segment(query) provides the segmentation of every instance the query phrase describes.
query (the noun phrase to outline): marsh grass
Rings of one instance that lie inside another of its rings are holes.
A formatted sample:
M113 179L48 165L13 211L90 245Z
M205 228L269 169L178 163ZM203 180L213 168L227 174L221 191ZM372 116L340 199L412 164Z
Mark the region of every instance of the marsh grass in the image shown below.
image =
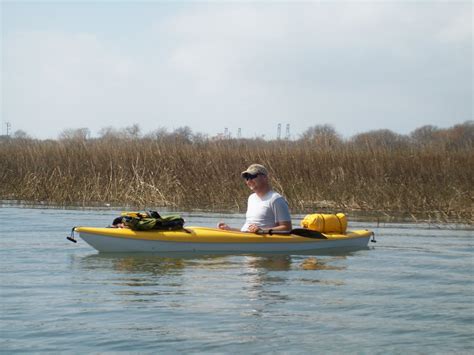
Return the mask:
M293 212L332 211L379 211L388 215L397 214L440 220L456 220L473 223L473 186L474 156L471 148L405 145L400 147L366 145L350 141L332 146L309 141L224 140L218 141L205 140L193 142L176 139L127 138L103 139L70 139L41 141L29 139L7 139L0 142L0 198L31 201L40 201L64 205L79 204L86 206L95 203L124 204L141 208L165 206L186 209L245 211L249 192L240 177L240 172L250 164L256 162L266 165L270 172L273 186L286 197Z

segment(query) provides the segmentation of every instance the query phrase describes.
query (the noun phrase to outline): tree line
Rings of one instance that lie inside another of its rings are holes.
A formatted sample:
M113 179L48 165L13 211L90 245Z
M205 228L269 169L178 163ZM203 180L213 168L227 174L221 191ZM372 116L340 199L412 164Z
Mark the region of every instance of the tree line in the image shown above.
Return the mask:
M135 124L121 128L105 127L100 130L97 138L93 138L90 129L86 128L65 129L58 136L59 141L113 140L120 139L128 140L141 139L184 143L185 144L204 143L219 140L236 140L250 142L273 142L302 143L331 148L335 148L347 145L369 148L382 147L392 149L397 149L405 147L412 147L435 146L448 149L453 148L472 148L474 140L474 121L470 120L447 128L440 128L433 125L425 125L414 130L408 134L400 134L388 129L380 129L357 134L345 139L338 133L332 125L327 124L311 126L296 138L289 141L284 139L265 140L261 138L234 138L221 136L213 137L203 133L195 132L188 126L180 127L171 131L163 127L159 128L147 133L143 133L139 124ZM9 139L26 140L35 140L23 130L18 130L10 137L2 136L3 140Z

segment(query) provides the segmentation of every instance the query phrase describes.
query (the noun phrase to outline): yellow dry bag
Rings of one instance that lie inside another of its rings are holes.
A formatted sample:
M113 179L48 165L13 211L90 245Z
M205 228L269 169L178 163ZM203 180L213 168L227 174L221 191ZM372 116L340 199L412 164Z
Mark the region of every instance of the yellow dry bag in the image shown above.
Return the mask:
M338 213L336 214L312 214L306 215L300 224L304 228L317 231L323 233L345 233L347 228L347 219L344 213Z

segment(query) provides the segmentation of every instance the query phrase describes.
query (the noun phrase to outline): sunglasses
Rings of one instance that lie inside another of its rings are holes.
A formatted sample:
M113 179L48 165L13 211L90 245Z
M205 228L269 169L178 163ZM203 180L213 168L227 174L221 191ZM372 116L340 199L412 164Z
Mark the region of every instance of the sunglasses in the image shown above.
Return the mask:
M258 173L256 174L248 174L248 173L244 175L243 178L247 181L255 179L257 176L262 175Z

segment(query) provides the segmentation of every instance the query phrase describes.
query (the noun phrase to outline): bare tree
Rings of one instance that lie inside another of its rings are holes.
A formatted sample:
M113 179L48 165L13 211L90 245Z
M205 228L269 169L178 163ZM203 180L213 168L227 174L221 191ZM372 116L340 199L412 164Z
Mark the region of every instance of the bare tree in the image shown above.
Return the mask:
M391 149L400 148L408 143L407 137L403 135L398 134L390 130L386 129L381 129L355 135L350 141L359 147L376 148L382 147Z
M192 129L188 126L183 126L185 127L180 127L176 129L173 131L173 135L176 141L182 142L185 143L191 143L192 141L193 136Z
M120 134L119 134L118 130L111 126L107 126L100 129L98 133L101 138L106 139L119 138Z
M426 125L416 129L410 133L410 138L412 142L416 145L422 145L429 144L433 142L437 139L437 135L439 131L439 130L436 126L430 125Z
M342 140L340 136L336 131L333 126L325 124L326 125L316 125L309 128L301 134L300 139L306 142L311 142L321 146L329 147L333 147L341 144Z
M31 137L25 132L27 131L20 130L16 130L13 134L13 138L16 139L31 139Z
M59 135L59 139L62 140L67 140L84 141L90 138L90 130L87 128L79 128L77 129L66 129L62 131Z
M145 135L145 138L157 140L162 140L169 136L169 134L167 128L163 127L159 127L161 128L158 128Z
M133 139L137 139L140 137L141 131L139 124L136 123L132 125L125 127L124 132L126 137L129 138Z

